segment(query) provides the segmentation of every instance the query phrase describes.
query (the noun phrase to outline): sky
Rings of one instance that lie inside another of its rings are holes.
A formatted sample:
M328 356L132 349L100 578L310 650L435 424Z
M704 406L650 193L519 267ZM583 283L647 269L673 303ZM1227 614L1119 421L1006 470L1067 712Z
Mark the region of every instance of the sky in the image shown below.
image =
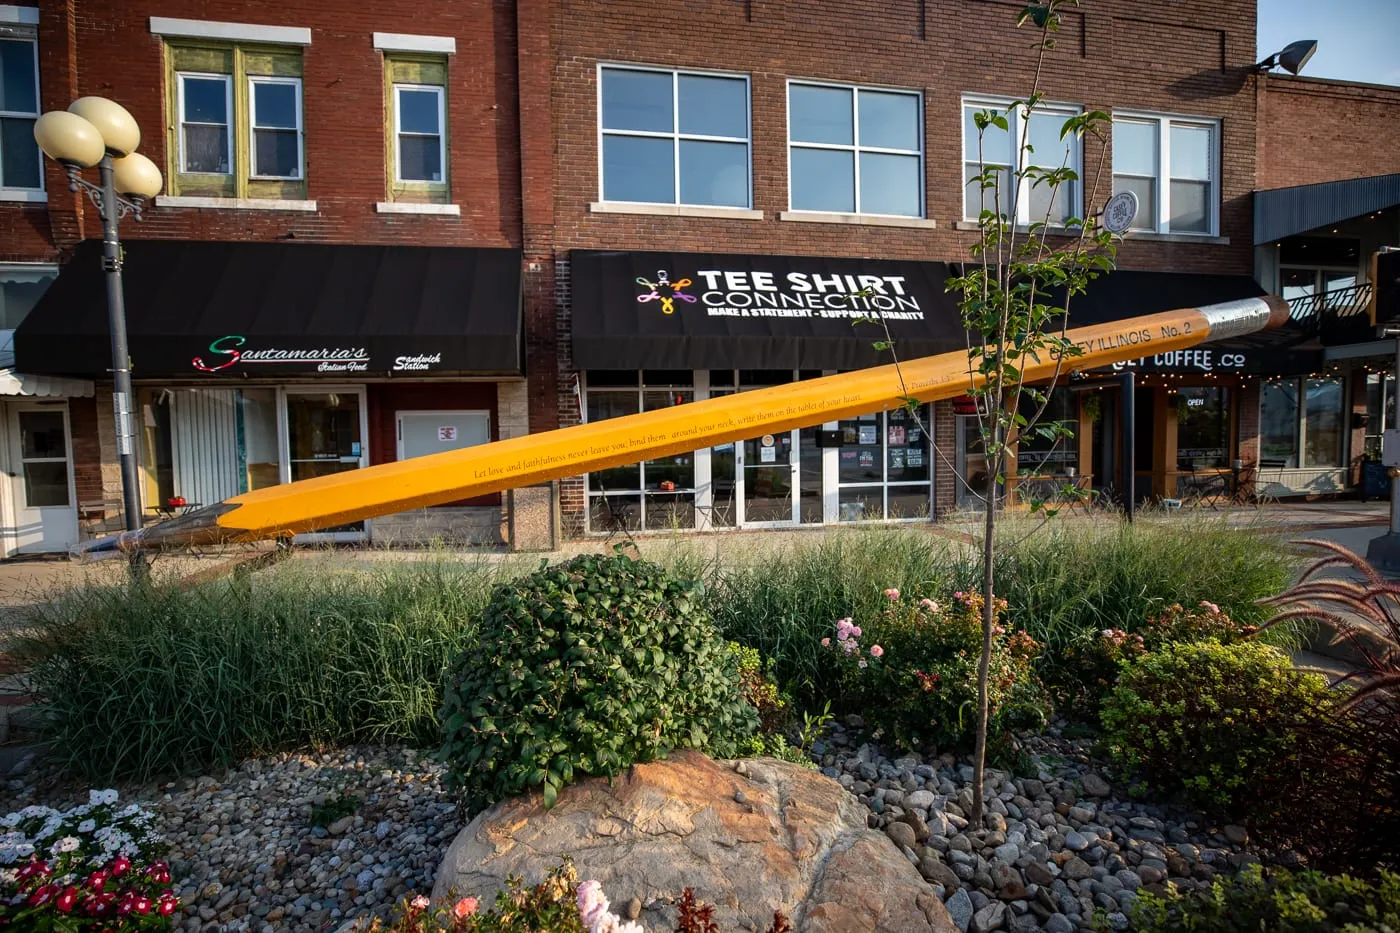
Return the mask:
M1315 39L1319 42L1317 51L1300 73L1304 76L1349 80L1400 86L1400 0L1258 0L1258 60L1262 60L1297 39Z

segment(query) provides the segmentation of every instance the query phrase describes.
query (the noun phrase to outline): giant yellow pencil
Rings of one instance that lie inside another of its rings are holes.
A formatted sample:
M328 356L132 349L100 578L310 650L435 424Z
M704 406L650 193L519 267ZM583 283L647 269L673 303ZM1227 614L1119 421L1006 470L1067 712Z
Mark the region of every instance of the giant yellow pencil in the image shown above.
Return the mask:
M902 375L892 364L486 444L253 491L152 527L95 542L94 549L164 548L276 538L539 483L564 477L899 407L907 396L925 402L961 396L979 384L968 372L968 353L960 351L901 362ZM1282 299L1272 296L1161 313L1070 330L1066 336L1084 351L1059 370L1084 370L1276 327L1288 319L1288 306ZM1053 359L1022 361L1027 382L1052 378L1058 369Z

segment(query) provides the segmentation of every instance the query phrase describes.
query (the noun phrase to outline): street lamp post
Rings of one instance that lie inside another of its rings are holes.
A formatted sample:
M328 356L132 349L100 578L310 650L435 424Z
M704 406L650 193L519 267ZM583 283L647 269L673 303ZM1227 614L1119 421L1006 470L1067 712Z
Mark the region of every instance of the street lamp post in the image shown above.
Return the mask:
M142 526L136 457L130 368L121 279L122 261L117 222L130 213L140 220L143 203L159 194L163 181L159 170L149 159L135 151L140 142L140 130L131 114L117 103L100 97L84 97L74 102L68 110L43 113L34 126L34 135L42 150L66 169L71 191L85 191L100 213L103 226L103 265L106 279L113 376L116 441L121 471L125 529L133 532ZM98 167L99 184L81 177L82 170Z

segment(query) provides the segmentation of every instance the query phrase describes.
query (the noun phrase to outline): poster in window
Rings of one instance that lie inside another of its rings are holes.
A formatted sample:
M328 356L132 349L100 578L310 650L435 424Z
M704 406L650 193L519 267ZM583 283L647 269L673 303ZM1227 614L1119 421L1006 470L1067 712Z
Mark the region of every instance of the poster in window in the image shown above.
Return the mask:
M889 466L891 470L904 470L906 461L906 450L903 448L891 448L889 451Z
M913 468L921 468L924 464L923 450L919 448L911 448L906 449L906 462L908 467Z
M873 468L874 464L874 451L870 450L859 450L859 466L862 468Z
M920 443L921 437L921 430L917 427L910 427L908 430L908 444L912 445Z
M856 425L851 423L844 423L842 426L842 439L844 444L854 445L858 443L858 430Z
M861 424L859 427L859 438L858 443L862 445L875 445L879 443L878 438L878 425L874 424Z
M857 451L853 450L840 450L840 458L843 463L853 463L857 461Z
M904 425L900 424L891 424L888 429L888 444L902 446L906 443L906 430Z
M439 442L451 442L457 440L457 426L453 425L440 425L437 429L437 435Z
M906 410L902 408L894 409L889 412L889 420L897 422L901 422L905 421L908 414Z
M776 448L773 446L762 446L760 449L760 463L776 463Z

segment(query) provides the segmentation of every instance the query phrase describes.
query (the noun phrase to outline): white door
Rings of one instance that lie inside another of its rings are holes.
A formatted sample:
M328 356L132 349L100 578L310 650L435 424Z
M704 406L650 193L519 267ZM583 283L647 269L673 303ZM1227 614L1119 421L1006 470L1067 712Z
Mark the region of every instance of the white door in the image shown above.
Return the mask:
M800 487L799 458L799 431L793 430L764 435L746 440L737 446L742 491L739 500L739 524L743 527L781 527L795 525L799 520L799 500L796 493Z
M397 416L397 459L402 460L484 444L490 441L489 413L484 411L398 411Z
M72 469L71 443L66 402L13 404L9 408L8 426L11 443L9 476L12 489L13 521L5 531L16 553L66 552L78 544L78 521Z

